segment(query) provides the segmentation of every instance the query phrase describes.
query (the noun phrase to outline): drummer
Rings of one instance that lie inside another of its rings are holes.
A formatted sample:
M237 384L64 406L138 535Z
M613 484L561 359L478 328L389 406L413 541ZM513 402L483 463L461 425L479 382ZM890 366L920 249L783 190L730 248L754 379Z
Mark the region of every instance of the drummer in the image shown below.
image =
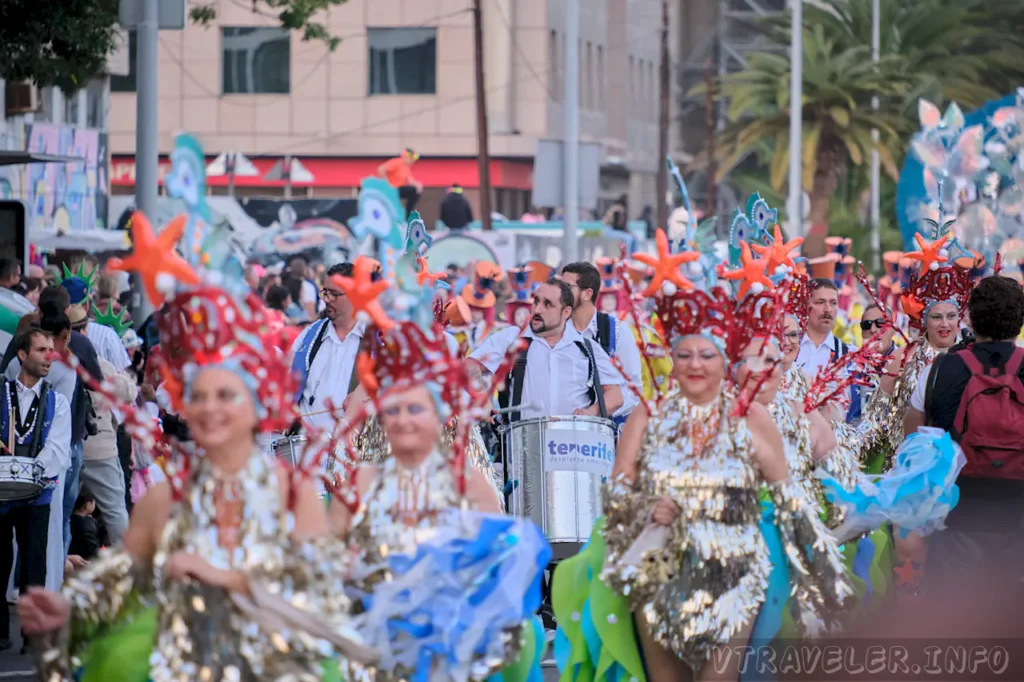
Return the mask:
M358 385L358 376L354 370L357 357L360 351L366 324L356 319L351 304L345 295L330 278L335 275L353 277L353 265L347 261L333 266L328 270L326 282L319 293L325 307L321 318L306 328L296 339L292 348L292 370L299 376L299 406L305 422L314 427L330 432L334 427L336 421L328 407L328 401L339 411L348 396Z
M70 466L71 422L69 401L44 380L49 375L54 348L53 336L37 326L30 326L12 341L20 367L17 379L4 383L4 390L0 397L0 436L3 442L2 453L33 459L42 466L46 487L34 497L16 502L0 501L0 584L7 585L14 562L13 539L18 543L19 588L23 592L32 586L51 586L61 584L64 555L59 519L49 522L53 506L60 515L60 495L53 501L57 480ZM8 604L5 598L0 611L0 651L12 648Z
M482 374L490 374L496 371L510 351L522 340L526 342L509 377L506 402L521 409L506 416L508 421L544 417L578 415L610 417L623 406L622 375L615 368L601 346L582 335L571 322L575 298L571 287L562 280L554 279L538 286L534 294L530 325L521 332L516 326L499 329L486 338L469 357L470 370Z

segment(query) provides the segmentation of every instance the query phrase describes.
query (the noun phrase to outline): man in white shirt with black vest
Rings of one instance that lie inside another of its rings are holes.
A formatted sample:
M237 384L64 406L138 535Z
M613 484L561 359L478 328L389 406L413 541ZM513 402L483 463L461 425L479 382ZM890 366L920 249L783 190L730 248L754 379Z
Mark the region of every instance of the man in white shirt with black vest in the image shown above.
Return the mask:
M574 328L585 337L599 344L609 357L617 359L629 385L622 385L623 404L613 415L614 420L621 424L639 402L637 395L642 391L642 361L633 331L628 323L609 314L597 310L596 305L601 289L601 273L592 263L578 262L563 266L560 279L569 285L574 295L574 305L571 319Z
M334 428L335 420L327 406L328 400L339 412L347 397L358 385L355 364L362 345L366 325L355 317L351 303L331 279L333 275L353 277L353 265L347 262L332 266L328 271L328 278L320 293L325 305L323 317L307 327L294 342L292 349L292 369L299 377L299 413L311 415L304 419L312 426L329 431Z
M569 415L610 416L623 406L622 375L614 367L602 348L583 336L569 321L573 313L574 295L569 285L560 280L552 280L539 286L535 292L530 325L522 334L516 326L501 329L488 336L469 357L471 369L493 374L502 363L510 350L514 350L522 337L529 345L520 355L507 382L509 401L521 409L509 416L510 420Z

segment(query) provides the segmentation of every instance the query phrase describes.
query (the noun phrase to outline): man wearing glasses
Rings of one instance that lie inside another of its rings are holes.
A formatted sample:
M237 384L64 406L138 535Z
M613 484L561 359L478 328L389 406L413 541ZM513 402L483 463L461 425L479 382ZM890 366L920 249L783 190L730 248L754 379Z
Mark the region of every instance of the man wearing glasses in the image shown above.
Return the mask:
M876 304L872 303L866 307L862 315L860 326L862 333L862 338L865 342L881 330L885 325L885 319L883 313ZM894 340L895 330L891 325L883 334L881 347L885 349L884 354L888 356L893 355L896 351ZM872 385L861 388L862 394L861 405L867 405L872 394L879 387L879 379L875 377Z
M315 428L333 429L334 419L328 408L328 401L339 410L346 398L358 385L358 378L354 370L357 357L360 350L366 325L356 320L351 303L330 279L334 275L353 277L353 264L346 262L331 267L327 273L326 283L319 293L325 305L321 318L306 328L295 341L292 348L292 369L299 377L299 412L310 416L304 418Z

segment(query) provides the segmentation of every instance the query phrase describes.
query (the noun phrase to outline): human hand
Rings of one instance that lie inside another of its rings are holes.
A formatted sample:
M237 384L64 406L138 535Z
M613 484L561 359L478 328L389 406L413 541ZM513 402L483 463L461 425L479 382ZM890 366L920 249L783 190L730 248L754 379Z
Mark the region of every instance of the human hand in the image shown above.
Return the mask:
M21 595L18 600L17 607L22 629L26 634L35 635L58 630L68 623L70 616L70 605L66 598L61 594L38 587L30 587L27 592Z
M144 383L140 389L141 396L145 402L157 402L157 397L155 388L150 383Z
M223 587L223 572L215 568L202 557L196 554L185 552L176 552L168 559L167 569L171 577L178 582L185 582L189 580L194 580L213 587Z
M656 504L652 513L652 520L656 525L666 526L672 523L679 515L681 511L677 504L667 497L663 497Z
M579 408L574 411L574 415L585 416L597 416L598 412L598 407L595 405L585 408Z
M88 565L88 561L82 557L78 555L67 555L67 562L71 564L74 570L75 569L83 568Z

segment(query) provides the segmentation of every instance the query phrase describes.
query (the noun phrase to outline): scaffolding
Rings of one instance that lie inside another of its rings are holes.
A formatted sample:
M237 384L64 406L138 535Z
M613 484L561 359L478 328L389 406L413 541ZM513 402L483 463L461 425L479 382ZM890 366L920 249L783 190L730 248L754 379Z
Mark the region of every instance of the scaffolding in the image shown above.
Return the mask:
M682 94L679 104L679 121L681 138L687 151L704 149L708 142L707 106L705 96L689 94L695 87L708 79L709 75L724 76L741 70L747 66L747 58L752 52L781 50L767 39L763 23L774 16L781 16L787 8L788 0L714 0L717 9L714 24L703 27L702 38L693 46L678 72ZM729 168L717 186L715 215L728 216L746 197L739 197L736 188L729 180ZM695 206L703 206L707 198L708 185L705 171L692 172L687 179ZM713 113L716 132L720 132L726 124L727 102L719 100ZM719 231L726 229L728 219L719 219Z

